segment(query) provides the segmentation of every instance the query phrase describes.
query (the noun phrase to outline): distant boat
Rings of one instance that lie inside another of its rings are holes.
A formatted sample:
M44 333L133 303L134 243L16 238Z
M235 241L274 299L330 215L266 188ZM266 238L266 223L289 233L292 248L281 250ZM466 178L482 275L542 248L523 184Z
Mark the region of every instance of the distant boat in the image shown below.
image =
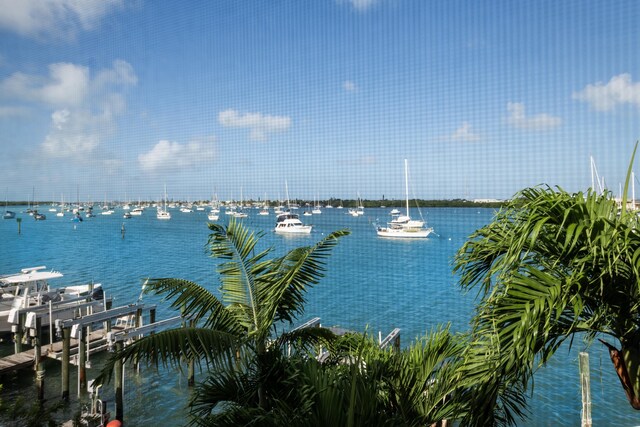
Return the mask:
M308 225L304 225L300 219L298 214L294 214L289 211L285 211L277 216L276 226L274 231L279 234L311 234L312 226ZM285 180L285 185L287 205L289 205L288 183Z
M130 212L126 212L123 214L123 218L126 219L130 219L132 218L132 214Z
M217 212L212 209L208 214L207 217L209 221L217 221L219 218L219 209L218 212Z
M318 215L322 213L319 202L317 202L314 198L314 207L311 212L314 215Z
M171 219L171 215L166 206L167 198L166 187L166 183L164 189L165 191L163 204L163 208L162 209L159 205L157 208L157 216L156 214L157 219L166 220L167 220Z
M298 215L289 212L285 212L277 216L277 221L276 226L274 232L281 234L309 234L312 229L312 225L304 225L300 220Z
M11 219L15 218L15 212L8 210L7 211L8 205L8 194L5 199L5 208L3 216L3 219Z
M46 215L45 215L41 213L36 212L38 211L33 211L33 216L36 221L46 220Z
M9 206L9 190L7 187L7 194L4 198L4 215L2 215L3 220L4 219L12 219L16 217L16 213L12 211L6 210Z
M59 217L64 217L64 198L62 194L61 197L60 211L56 213L56 216Z
M377 235L381 237L400 238L426 238L433 232L432 228L425 227L425 224L423 220L412 220L409 215L408 182L408 169L406 158L404 162L405 172L405 187L406 209L406 215L401 215L399 211L393 214L390 222L388 222L386 227L380 226L377 227Z

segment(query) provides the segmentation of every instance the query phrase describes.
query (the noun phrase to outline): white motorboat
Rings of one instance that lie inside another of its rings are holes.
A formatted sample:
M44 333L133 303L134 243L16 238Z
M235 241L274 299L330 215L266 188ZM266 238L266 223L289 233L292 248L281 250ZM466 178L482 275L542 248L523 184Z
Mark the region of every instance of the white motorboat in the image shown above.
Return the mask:
M277 216L277 221L276 226L274 232L282 234L309 234L312 229L312 225L304 225L299 218L298 214L293 214L290 212L285 212Z
M425 227L425 222L422 220L412 220L409 214L408 187L408 172L407 161L405 158L405 187L406 209L406 215L403 215L397 210L392 211L392 218L390 222L388 222L386 227L382 226L377 226L377 235L381 237L400 238L427 238L433 231L433 229L429 227Z
M11 326L16 322L19 310L39 307L44 305L48 306L50 302L56 306L55 315L51 320L73 317L78 305L90 299L99 300L105 298L101 284L93 284L59 287L51 287L48 282L64 276L58 271L45 271L46 266L41 266L22 269L19 273L0 277L0 333L6 333L11 331ZM43 316L43 325L49 325L50 316Z

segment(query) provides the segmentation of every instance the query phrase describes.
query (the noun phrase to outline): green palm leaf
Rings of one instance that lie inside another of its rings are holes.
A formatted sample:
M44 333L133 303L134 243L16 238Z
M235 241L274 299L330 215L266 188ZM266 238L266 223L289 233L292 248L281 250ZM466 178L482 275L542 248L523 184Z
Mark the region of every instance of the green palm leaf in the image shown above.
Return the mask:
M175 367L180 367L185 360L191 360L198 364L203 362L207 364L216 364L227 359L230 353L234 354L239 344L237 336L229 333L200 328L175 328L146 336L128 345L121 350L115 352L109 357L96 381L100 383L108 381L114 368L116 361L120 360L124 362L131 360L158 363Z
M145 285L145 292L159 295L163 295L165 300L173 300L170 307L180 309L182 316L197 322L204 318L203 327L239 335L242 330L234 317L227 311L225 306L208 290L193 282L181 279L162 278L149 280Z

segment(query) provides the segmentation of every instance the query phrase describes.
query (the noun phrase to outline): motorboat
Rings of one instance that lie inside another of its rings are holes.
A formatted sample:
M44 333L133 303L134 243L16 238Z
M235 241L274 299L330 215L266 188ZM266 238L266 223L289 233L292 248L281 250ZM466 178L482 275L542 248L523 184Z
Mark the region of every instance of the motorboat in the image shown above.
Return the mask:
M54 319L50 316L42 316L43 325L48 325L50 320L69 318L73 317L78 305L89 300L101 300L105 297L101 284L91 284L60 287L53 287L49 285L49 281L63 277L62 273L53 270L47 271L45 266L23 268L20 273L0 276L0 333L7 333L11 331L11 325L15 324L20 310L52 305L56 307Z
M285 212L277 216L276 226L274 230L276 233L283 234L309 234L312 229L312 225L304 225L300 219L298 214L294 214L290 212Z

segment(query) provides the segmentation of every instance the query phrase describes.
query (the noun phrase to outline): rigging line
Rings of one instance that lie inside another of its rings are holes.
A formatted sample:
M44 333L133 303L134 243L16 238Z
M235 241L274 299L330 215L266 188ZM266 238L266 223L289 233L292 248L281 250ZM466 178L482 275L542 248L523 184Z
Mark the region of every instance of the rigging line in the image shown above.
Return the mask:
M413 198L419 213L419 215L422 221L424 222L424 220L420 207L417 202L417 199L416 194L412 191Z

